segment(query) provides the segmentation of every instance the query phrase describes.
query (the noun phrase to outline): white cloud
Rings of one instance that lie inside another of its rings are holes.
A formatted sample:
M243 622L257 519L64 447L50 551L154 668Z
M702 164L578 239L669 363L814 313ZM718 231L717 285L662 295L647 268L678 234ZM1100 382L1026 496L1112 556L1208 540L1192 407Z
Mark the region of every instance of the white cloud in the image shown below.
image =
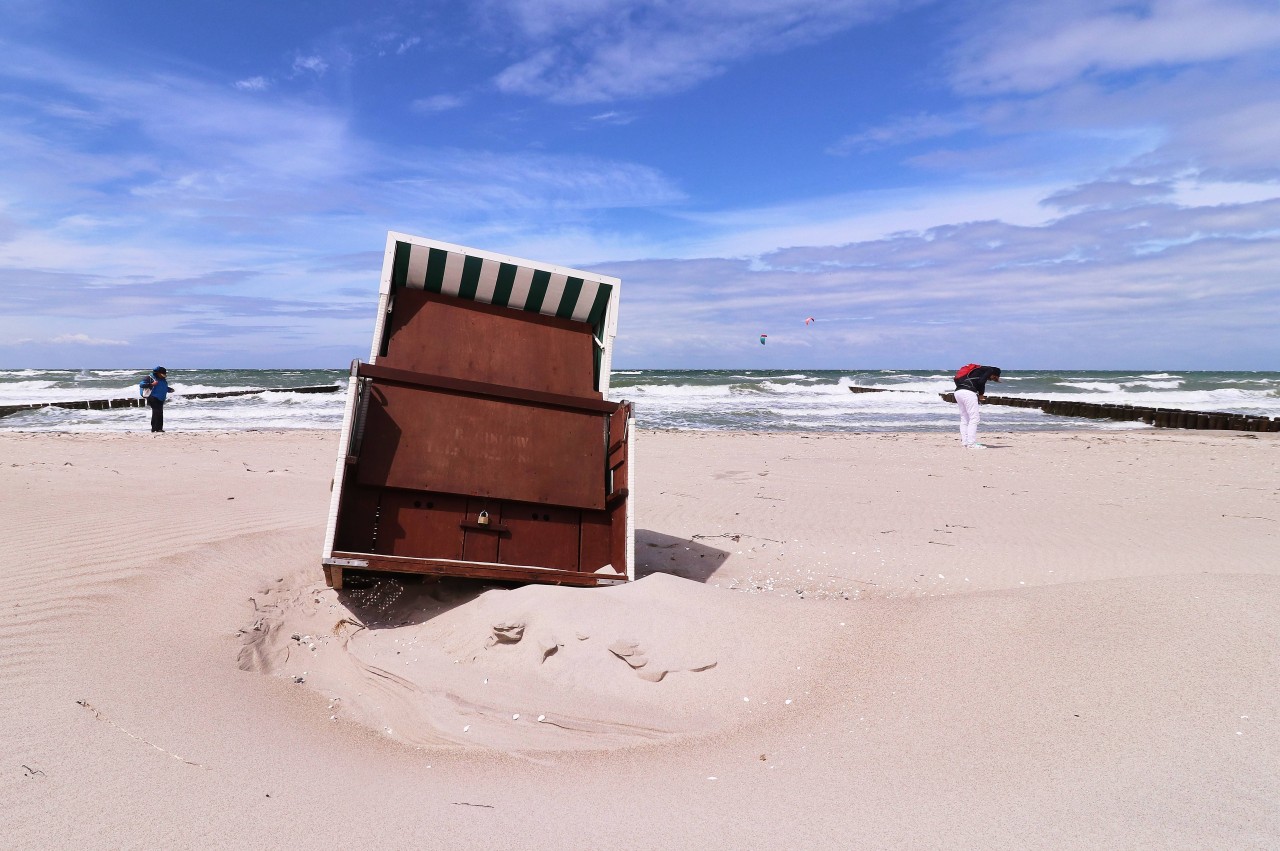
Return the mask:
M460 96L448 94L439 94L412 101L411 107L415 112L426 113L438 113L458 108L465 104L465 99Z
M671 255L685 257L708 256L748 257L791 246L835 245L856 241L880 239L899 232L922 232L942 224L995 220L1023 226L1041 225L1053 217L1041 206L1041 200L1059 188L1051 182L993 187L959 187L866 192L800 200L786 204L706 213L681 213L682 217L697 225L682 244L667 247Z
M658 170L640 165L585 156L528 153L504 154L492 152L438 149L422 160L411 154L404 157L405 175L385 190L404 210L438 206L456 217L493 211L518 215L523 211L556 211L562 215L577 210L653 207L678 202L684 197L680 189Z
M52 338L47 342L57 345L67 345L65 344L104 346L129 346L129 341L94 338L82 333L76 334L63 334Z
M597 123L618 126L624 126L632 123L637 119L634 113L612 110L590 116L590 120Z
M1185 179L1176 182L1173 186L1173 201L1184 207L1235 205L1250 204L1261 201L1267 201L1280 198L1280 182L1260 183L1226 182Z
M286 280L306 294L359 283L356 272L296 279L299 264L314 256L379 246L389 227L498 248L522 245L535 257L545 239L567 258L623 256L639 242L633 235L603 232L604 212L677 203L685 198L678 185L656 168L605 157L397 146L358 136L341 109L278 96L255 97L222 83L172 75L162 78L138 76L28 49L0 52L0 80L16 89L48 91L48 99L6 100L0 128L0 265L3 293L24 294L33 271L70 274L91 290L116 291L120 310L138 312L127 301L156 280L184 279L229 270L254 270L256 278L205 279L204 289L278 288ZM49 313L52 305L23 303L21 315ZM49 110L49 104L76 103L75 114ZM124 153L114 141L124 127L131 138ZM36 122L52 131L41 134L22 131Z
M236 81L234 85L236 89L247 91L264 91L269 87L270 83L265 77L261 76L252 77Z
M738 366L750 352L743 346L761 332L770 333L770 345L816 346L805 355L807 364L840 367L871 363L921 367L950 361L972 344L975 327L992 358L1030 368L1136 365L1212 368L1271 363L1279 356L1280 288L1272 271L1280 261L1280 201L1209 208L1183 208L1170 204L1150 204L1137 210L1097 210L1071 215L1030 227L980 221L840 245L797 248L739 260L638 261L604 266L626 282L626 319L619 342L620 363L645 366ZM804 317L819 316L820 325L803 330ZM822 324L827 317L864 317Z
M1025 179L1025 175L1055 176L1064 186L1104 179L1166 182L1187 174L1218 182L1270 182L1280 179L1280 164L1274 153L1280 146L1280 107L1275 62L1251 57L1164 69L1158 73L1100 78L1087 75L1032 94L1008 92L969 101L962 114L976 124L970 133L912 154L909 164L943 174Z
M884 124L844 137L829 148L826 153L840 156L949 136L976 127L975 122L971 119L958 116L939 115L920 113L915 115L904 116Z
M318 76L323 75L329 66L328 62L323 58L317 55L307 56L297 55L293 61L292 68L295 73L306 72L311 72Z
M729 65L754 55L774 53L809 44L902 7L916 4L916 0L725 0L714 3L689 0L491 0L495 18L510 20L532 49L528 56L504 69L495 80L501 91L540 97L559 103L595 103L652 96L686 89L723 72Z
M1058 191L1046 198L1042 203L1064 210L1098 208L1116 208L1141 204L1171 196L1175 190L1169 182L1137 183L1117 180L1095 182Z
M1032 7L1008 34L984 19L985 36L970 35L963 84L982 98L853 129L831 152L848 153L940 139L909 162L936 171L917 187L717 210L716 199L688 198L675 178L643 163L560 153L391 147L350 121L344 107L179 75L131 76L72 58L19 51L0 54L0 75L10 90L41 93L0 102L0 202L9 218L0 247L0 296L17 324L39 316L45 323L20 330L45 344L67 324L94 332L100 315L120 322L98 329L109 339L145 312L171 316L175 334L197 334L228 351L270 321L295 335L367 337L367 315L333 296L371 282L377 271L309 269L327 252L366 251L392 227L527 256L561 258L570 265L651 257L693 259L609 264L627 281L626 350L636 356L683 344L714 358L765 318L795 309L876 320L833 331L834 356L929 350L941 321L979 324L1001 345L1093 355L1084 341L1150 342L1152 354L1207 351L1225 339L1267 353L1277 346L1253 326L1276 319L1277 209L1263 202L1280 196L1280 104L1272 68L1259 54L1117 81L1094 73L1124 69L1118 59L1001 66L1020 33L1046 38L1083 21L1125 19L1107 4ZM615 0L548 0L513 6L527 61L510 67L512 89L562 101L599 101L673 91L760 53L818 39L881 9L881 4L626 2ZM576 125L626 123L633 113L598 106ZM442 93L414 103L422 113L457 108L464 98ZM1063 80L1028 96L1012 81L1042 79ZM322 73L331 65L318 56L296 73ZM90 334L63 334L67 347L92 344ZM33 297L49 290L67 295L56 304ZM994 306L984 315L967 315L974 302Z
M1035 3L1018 0L997 13L997 20L984 17L974 23L970 39L960 52L954 80L962 90L984 92L1037 91L1055 87L1086 74L1134 71L1138 69L1217 61L1280 47L1280 9L1274 2L1254 0L1140 0L1136 3L1097 2L1062 3L1051 0Z

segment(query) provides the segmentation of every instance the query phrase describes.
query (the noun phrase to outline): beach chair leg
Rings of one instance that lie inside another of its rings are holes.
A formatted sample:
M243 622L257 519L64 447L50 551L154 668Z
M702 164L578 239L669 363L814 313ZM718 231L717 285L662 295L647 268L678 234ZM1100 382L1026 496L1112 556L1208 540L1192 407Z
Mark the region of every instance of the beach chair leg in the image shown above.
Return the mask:
M325 565L324 570L328 586L336 590L342 590L343 572L343 568L335 565Z

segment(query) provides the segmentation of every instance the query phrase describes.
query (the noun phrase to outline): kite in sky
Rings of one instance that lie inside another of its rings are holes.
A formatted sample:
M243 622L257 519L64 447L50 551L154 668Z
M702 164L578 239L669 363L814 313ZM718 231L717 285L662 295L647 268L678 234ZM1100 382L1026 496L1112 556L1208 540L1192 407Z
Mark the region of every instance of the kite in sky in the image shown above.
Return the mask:
M760 344L765 346L767 338L768 334L761 334L760 337Z
M805 321L805 325L807 326L815 322L816 321L814 317L808 317Z

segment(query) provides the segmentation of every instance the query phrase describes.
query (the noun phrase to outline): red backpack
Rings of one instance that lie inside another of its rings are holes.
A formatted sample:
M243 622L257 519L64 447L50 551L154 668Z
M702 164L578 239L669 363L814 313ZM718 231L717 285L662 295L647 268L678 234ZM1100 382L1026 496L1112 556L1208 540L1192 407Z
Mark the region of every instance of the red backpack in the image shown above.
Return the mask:
M980 367L980 365L975 363L971 363L965 365L958 369L955 375L956 380L964 379L967 376L974 370Z

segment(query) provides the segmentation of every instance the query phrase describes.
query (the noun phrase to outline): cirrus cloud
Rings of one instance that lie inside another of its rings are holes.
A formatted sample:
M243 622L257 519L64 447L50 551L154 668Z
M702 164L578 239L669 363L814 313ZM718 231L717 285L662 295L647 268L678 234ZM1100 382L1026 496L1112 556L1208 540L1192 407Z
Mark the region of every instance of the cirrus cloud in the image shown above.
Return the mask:
M495 19L507 20L532 51L497 75L495 83L501 91L538 97L564 104L598 103L654 96L684 90L724 72L728 67L751 56L776 53L819 41L848 28L920 3L912 0L724 0L715 3L687 0L494 0L489 5Z
M1089 74L1103 74L1217 61L1280 47L1280 8L1274 3L1255 0L1141 0L1137 2L1090 2L1083 3L1015 2L996 12L998 21L984 20L959 53L954 81L961 90L977 92L1034 92L1054 87Z

